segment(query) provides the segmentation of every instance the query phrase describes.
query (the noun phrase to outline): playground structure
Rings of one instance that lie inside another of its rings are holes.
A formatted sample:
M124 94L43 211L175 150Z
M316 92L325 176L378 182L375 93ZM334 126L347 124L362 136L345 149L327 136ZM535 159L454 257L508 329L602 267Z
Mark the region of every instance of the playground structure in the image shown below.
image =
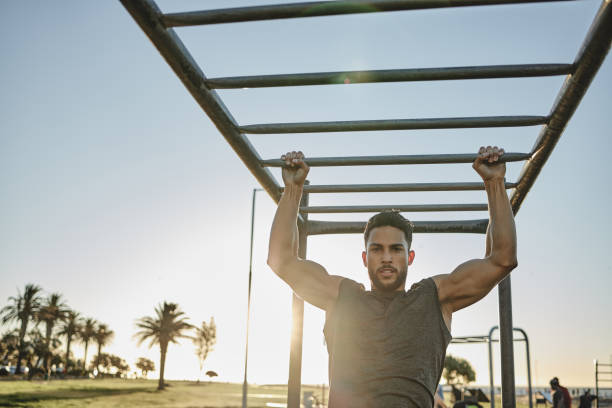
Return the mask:
M562 64L535 64L309 73L217 78L207 78L172 27L244 22L251 21L436 8L546 2L551 0L403 0L337 1L284 4L164 14L153 0L120 0L124 6L145 33L263 188L277 203L283 191L267 167L282 167L280 159L262 159L247 138L246 134L266 134L434 129L501 127L543 125L530 152L504 154L503 161L525 161L518 180L506 183L506 189L513 189L510 198L512 210L516 214L609 51L612 37L612 7L609 0L603 1L578 53L573 62ZM388 82L532 77L566 75L564 83L547 116L501 116L349 121L239 125L214 89L323 85L342 83L337 78L348 79L350 83ZM307 236L322 234L362 233L366 222L342 222L309 220L309 213L339 213L376 212L390 208L408 212L439 211L480 211L488 209L486 204L444 204L357 206L308 206L309 194L321 193L364 192L461 191L485 190L483 183L414 183L408 184L305 185L298 219L299 233L299 256L306 258ZM502 407L515 407L515 399L511 284L509 276L499 284L499 320L502 378ZM471 163L477 154L439 154L435 155L407 155L306 158L309 166L340 166ZM303 301L293 295L293 326L291 344L287 407L298 408L300 402L303 313ZM486 233L488 219L469 220L415 221L415 233Z
M612 383L612 363L609 364L601 363L597 360L595 360L595 389L596 403L596 407L598 408L606 406L611 406L607 403L601 403L602 398L600 396L600 384Z
M495 391L493 365L493 343L500 341L493 338L494 332L500 328L497 326L493 326L487 335L473 336L466 336L454 337L451 341L452 344L468 344L487 343L488 347L489 378L490 390L490 407L495 408ZM530 363L530 355L529 342L527 334L523 329L515 327L514 326L513 331L518 332L522 337L513 339L513 341L524 341L526 349L527 382L528 388L529 408L533 408L533 399Z

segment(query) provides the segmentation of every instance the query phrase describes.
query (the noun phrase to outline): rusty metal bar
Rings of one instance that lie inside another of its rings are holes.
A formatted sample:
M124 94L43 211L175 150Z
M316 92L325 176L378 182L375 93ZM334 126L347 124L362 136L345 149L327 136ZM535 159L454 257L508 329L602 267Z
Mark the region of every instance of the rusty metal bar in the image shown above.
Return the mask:
M499 320L500 338L500 353L502 384L502 408L516 408L516 403L513 337L512 307L511 290L511 276L507 275L498 285Z
M358 184L336 185L314 185L304 186L304 191L310 193L343 193L366 192L408 192L431 191L475 191L484 190L484 183L464 182L466 183L407 183L385 184ZM515 187L516 183L505 182L505 188L510 189ZM281 191L284 189L281 186Z
M476 233L485 234L489 219L478 219L476 220L450 221L413 221L414 229L414 233ZM339 221L317 221L309 220L308 225L309 235L336 234L363 233L366 222Z
M548 123L541 131L532 149L533 157L522 168L517 187L511 197L512 210L517 213L528 192L533 185L542 168L551 154L563 131L574 113L610 49L612 36L612 8L610 0L604 0L574 61L575 70L573 75L568 75L551 110Z
M366 131L399 130L476 128L532 126L545 124L549 121L547 116L493 116L491 117L468 117L446 118L400 119L376 120L342 121L318 122L284 123L258 124L240 126L239 130L244 133L251 134L274 134L297 133L343 132Z
M411 205L392 205L348 206L308 206L299 208L301 213L348 213L371 212L378 212L394 210L404 212L436 212L459 211L488 211L488 204L433 204Z
M312 167L325 166L352 166L375 165L393 165L416 164L442 164L465 163L471 163L477 158L477 154L450 154L428 155L400 155L378 156L364 156L330 157L308 158L304 159L308 165ZM514 162L530 159L530 153L505 153L500 160L503 162ZM262 160L261 165L267 167L283 167L284 161L278 159Z
M323 1L243 7L186 12L172 13L163 15L163 22L168 27L216 24L278 19L299 18L345 14L409 10L469 6L501 5L524 3L550 2L559 0L380 0L354 1Z
M273 87L319 85L394 82L450 80L530 77L565 75L573 72L573 64L525 64L518 65L477 66L457 67L381 70L334 72L304 73L288 74L208 78L205 82L209 88L224 89Z
M162 20L162 14L153 0L120 0L123 5L152 42L196 101L207 114L217 128L257 180L276 203L280 198L280 189L271 173L260 166L260 157L246 137L241 134L234 119L215 91L208 89L205 85L207 79L180 39L172 29L166 29Z

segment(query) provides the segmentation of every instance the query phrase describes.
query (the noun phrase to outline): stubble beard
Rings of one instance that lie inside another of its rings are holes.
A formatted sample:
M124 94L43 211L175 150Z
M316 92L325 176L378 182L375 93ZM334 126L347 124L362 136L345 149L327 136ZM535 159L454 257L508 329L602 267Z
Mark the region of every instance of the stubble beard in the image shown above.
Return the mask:
M393 282L389 283L383 283L379 278L376 270L370 270L368 267L368 273L374 289L383 292L391 292L395 291L399 288L404 286L407 278L407 267L402 270L398 270L394 268L397 273L397 278Z

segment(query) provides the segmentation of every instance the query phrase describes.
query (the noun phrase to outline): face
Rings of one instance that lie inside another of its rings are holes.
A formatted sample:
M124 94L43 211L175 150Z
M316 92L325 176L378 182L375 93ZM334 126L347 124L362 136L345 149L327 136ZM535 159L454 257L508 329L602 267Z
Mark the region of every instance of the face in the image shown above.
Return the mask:
M370 233L365 251L361 254L364 264L367 268L373 289L389 292L405 290L405 283L407 275L408 266L412 263L415 255L414 251L410 250L404 234L400 229L390 226L383 226L372 229Z

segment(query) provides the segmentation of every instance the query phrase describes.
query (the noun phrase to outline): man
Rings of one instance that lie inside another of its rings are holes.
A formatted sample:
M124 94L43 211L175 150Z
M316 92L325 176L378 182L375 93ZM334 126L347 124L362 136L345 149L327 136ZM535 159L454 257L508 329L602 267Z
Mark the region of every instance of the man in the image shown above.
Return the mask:
M571 408L571 397L566 387L561 386L557 377L550 380L550 386L554 393L553 396L553 408Z
M504 186L505 164L497 162L504 153L503 148L481 147L473 166L484 182L488 200L490 220L486 238L486 249L484 258L470 260L458 266L452 273L439 275L418 282L406 293L405 286L408 267L414 261L415 251L410 249L413 225L397 212L386 212L376 215L369 220L364 232L365 246L362 257L372 285L371 291L365 291L363 286L349 279L328 274L324 267L315 262L298 258L297 215L303 188L309 169L302 152L290 152L280 158L286 162L281 172L285 186L271 229L268 264L277 275L287 282L296 294L308 302L326 311L325 335L329 356L330 386L329 408L355 408L432 407L436 388L442 371L446 348L451 338L450 330L452 313L470 305L482 298L516 267L516 235L512 210Z

